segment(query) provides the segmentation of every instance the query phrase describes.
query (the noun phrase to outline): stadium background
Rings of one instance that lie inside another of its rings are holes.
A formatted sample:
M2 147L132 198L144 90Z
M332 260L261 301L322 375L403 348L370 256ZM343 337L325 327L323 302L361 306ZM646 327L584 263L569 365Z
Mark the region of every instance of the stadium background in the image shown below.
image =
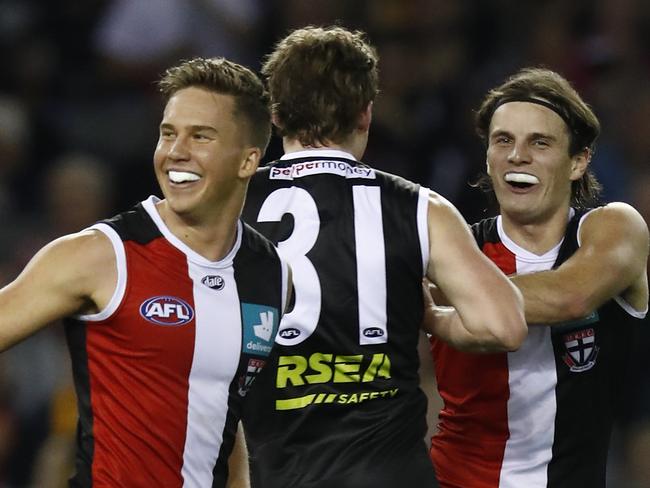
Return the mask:
M522 66L541 65L555 69L570 79L595 110L604 127L592 166L605 187L605 199L632 202L650 221L650 2L643 0L201 0L0 0L0 152L0 285L12 280L38 248L56 236L78 230L158 191L150 164L162 107L153 84L165 67L194 55L225 56L259 70L260 61L277 39L296 26L337 24L366 31L380 54L381 93L376 103L366 161L379 168L408 177L442 193L457 205L469 222L490 214L483 196L467 185L485 165L484 150L472 129L472 113L485 91ZM65 347L60 325L46 330L0 356L0 487L62 487L67 475L74 432L74 402ZM615 434L610 475L612 488L650 487L650 333L647 327L633 358L635 364L626 397L619 399L625 414ZM272 159L281 153L281 145L275 137L265 159Z

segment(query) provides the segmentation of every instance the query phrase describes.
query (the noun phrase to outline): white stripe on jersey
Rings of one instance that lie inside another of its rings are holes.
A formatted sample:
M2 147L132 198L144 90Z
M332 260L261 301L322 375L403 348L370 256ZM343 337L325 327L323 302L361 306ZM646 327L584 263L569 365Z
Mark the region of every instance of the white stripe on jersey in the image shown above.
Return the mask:
M519 350L507 354L509 373L509 385L510 395L507 406L510 435L505 447L501 471L499 488L530 488L547 487L547 467L552 457L555 419L557 408L555 396L557 381L554 352L551 337L551 328L547 326L534 326L529 328L528 336ZM515 243L504 233L500 215L497 220L497 228L501 241L516 257L516 274L524 274L551 269L557 258L561 242L542 256L536 256Z
M224 280L226 284L223 289L216 291L201 283L203 276L214 274L215 268L201 265L188 261L189 274L194 283L195 327L195 342L193 359L189 378L187 430L184 451L182 473L185 488L200 488L212 485L213 477L212 472L221 447L224 428L226 422L229 387L236 372L242 347L240 303L232 267L219 269L219 274Z
M431 190L421 186L419 190L419 193L417 209L417 225L422 255L423 267L423 277L426 276L429 259L429 251L430 249L428 227L428 207L429 197Z
M353 188L354 216L354 223L356 243L355 247L356 251L359 316L359 343L363 345L384 343L388 342L387 317L387 291L386 260L381 200L381 187L356 185ZM372 331L368 336L365 331Z
M509 373L508 426L511 435L505 445L499 488L546 487L547 479L547 466L551 459L554 434L554 424L556 412L555 388L557 381L550 326L532 326L529 330L527 339L518 351L507 354Z
M116 311L122 300L125 294L127 277L126 262L124 244L115 230L110 226L103 223L92 225L88 230L96 230L105 234L110 240L114 250L116 259L117 281L115 290L110 300L104 309L95 314L79 315L74 316L77 320L88 321L101 321L107 319Z

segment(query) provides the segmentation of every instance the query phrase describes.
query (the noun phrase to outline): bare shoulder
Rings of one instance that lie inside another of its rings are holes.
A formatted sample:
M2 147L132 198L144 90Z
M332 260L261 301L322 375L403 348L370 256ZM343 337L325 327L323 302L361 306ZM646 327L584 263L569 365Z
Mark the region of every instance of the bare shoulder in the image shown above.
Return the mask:
M588 235L603 235L603 233L610 235L626 236L629 239L648 239L648 226L641 214L632 206L623 202L613 202L601 207L597 208L588 213L585 218L581 230L581 239Z
M429 191L428 204L428 215L430 219L435 219L439 222L442 218L442 223L444 223L445 219L457 222L460 221L465 223L464 219L457 209L451 202L441 195L433 191Z
M115 260L113 248L109 238L103 233L97 230L91 229L63 236L53 241L42 250L54 259L61 260L60 264L68 263L75 268L79 268L85 265L96 266L108 262L109 264Z
M115 287L117 277L116 260L110 239L98 231L88 230L55 239L38 251L18 277L0 291L0 309L4 310L3 334L0 334L0 349L3 349L54 321L78 313L93 313L103 309L108 302Z
M29 264L24 273L25 277L38 277L47 279L54 286L65 286L81 295L91 296L107 284L109 288L113 285L116 266L115 254L110 239L100 231L94 230L85 230L80 232L63 236L51 242L38 252Z

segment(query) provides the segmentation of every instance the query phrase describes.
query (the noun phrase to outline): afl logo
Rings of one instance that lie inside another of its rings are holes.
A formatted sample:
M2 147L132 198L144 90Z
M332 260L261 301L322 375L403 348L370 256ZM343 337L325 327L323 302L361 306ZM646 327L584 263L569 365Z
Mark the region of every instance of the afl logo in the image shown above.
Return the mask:
M225 280L221 276L217 275L209 275L204 277L201 281L202 283L212 289L216 290L220 290L224 288L225 284Z
M295 338L299 336L301 332L298 329L294 328L287 328L285 329L284 329L279 332L279 336L283 338L290 339Z
M370 328L365 328L363 331L363 335L366 337L380 337L384 335L384 331L380 328L376 327L368 327Z
M188 303L176 297L170 296L157 296L148 299L141 304L140 309L141 316L148 321L155 324L165 326L181 326L186 324L192 320L194 316L194 311Z

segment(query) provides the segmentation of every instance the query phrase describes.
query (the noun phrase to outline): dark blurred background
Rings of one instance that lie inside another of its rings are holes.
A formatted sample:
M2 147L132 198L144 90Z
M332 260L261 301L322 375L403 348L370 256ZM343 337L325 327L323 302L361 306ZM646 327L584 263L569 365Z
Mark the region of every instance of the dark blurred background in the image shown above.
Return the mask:
M523 66L541 65L557 70L569 79L596 111L604 127L592 166L605 188L605 199L630 202L650 221L650 3L646 0L211 0L0 0L0 50L4 57L0 77L0 286L12 280L38 248L55 237L76 231L158 192L151 164L162 106L153 84L166 67L191 56L225 56L259 70L261 58L293 27L334 24L366 31L380 54L381 93L375 104L373 124L365 160L376 167L405 176L438 191L455 203L470 223L488 215L485 197L468 185L485 165L484 149L473 132L472 115L485 91ZM0 487L63 487L70 471L76 413L62 329L57 324L0 356ZM650 488L650 333L648 325L632 359L634 366L626 396L620 399L623 415L613 440L610 487ZM275 137L264 160L280 156L281 143Z

